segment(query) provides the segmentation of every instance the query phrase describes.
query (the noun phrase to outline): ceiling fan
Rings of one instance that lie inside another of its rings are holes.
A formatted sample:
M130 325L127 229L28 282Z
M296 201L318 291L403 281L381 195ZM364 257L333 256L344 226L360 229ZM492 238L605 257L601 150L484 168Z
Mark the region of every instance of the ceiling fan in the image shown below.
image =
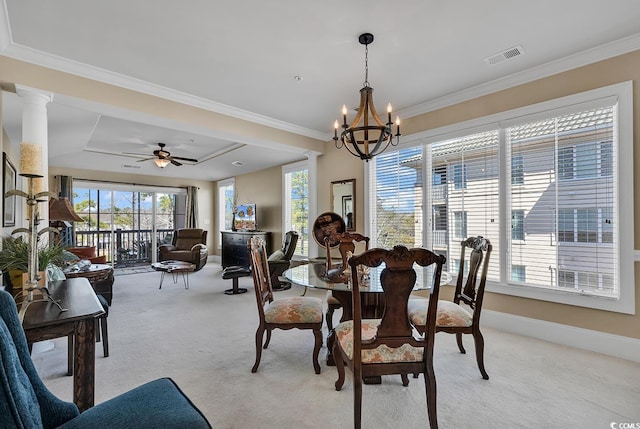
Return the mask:
M184 165L177 160L192 162L197 164L198 160L195 159L175 156L172 156L170 152L164 149L166 145L165 143L158 143L159 149L153 151L153 156L143 159L138 160L137 162L142 162L147 161L153 159L156 165L161 168L165 167L170 163L176 166ZM132 155L143 155L138 153L126 153Z

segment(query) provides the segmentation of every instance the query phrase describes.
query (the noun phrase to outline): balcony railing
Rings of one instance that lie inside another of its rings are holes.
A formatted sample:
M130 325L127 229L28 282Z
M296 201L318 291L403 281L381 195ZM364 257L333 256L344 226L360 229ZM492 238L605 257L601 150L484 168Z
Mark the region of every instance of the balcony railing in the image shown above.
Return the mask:
M76 239L75 246L95 246L98 257L105 255L108 263L115 262L115 266L125 266L143 263L150 263L152 260L152 237L153 231L149 229L145 230L126 230L118 229L113 232L109 231L75 231ZM158 229L156 232L156 242L158 246L165 243L171 243L173 231L173 229Z

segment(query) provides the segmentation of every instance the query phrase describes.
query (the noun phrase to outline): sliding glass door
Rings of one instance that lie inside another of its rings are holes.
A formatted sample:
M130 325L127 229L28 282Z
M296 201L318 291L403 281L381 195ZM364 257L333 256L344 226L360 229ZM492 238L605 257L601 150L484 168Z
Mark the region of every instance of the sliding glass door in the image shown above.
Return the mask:
M95 246L98 256L105 255L108 261L118 266L126 266L154 262L157 258L157 249L160 244L171 242L173 231L185 226L186 190L178 188L158 188L95 182L75 181L73 188L73 201L75 210L85 222L75 222L75 246Z

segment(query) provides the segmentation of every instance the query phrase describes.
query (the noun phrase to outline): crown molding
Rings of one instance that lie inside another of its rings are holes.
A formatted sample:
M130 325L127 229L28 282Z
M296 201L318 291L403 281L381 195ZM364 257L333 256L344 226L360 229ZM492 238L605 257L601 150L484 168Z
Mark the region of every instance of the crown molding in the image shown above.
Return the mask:
M0 9L0 53L7 57L112 85L154 96L205 110L210 111L292 133L324 141L332 139L330 133L321 132L255 113L192 95L121 74L85 64L47 53L24 46L12 42L6 11L6 3L2 2Z
M9 22L8 15L8 9L7 11L6 1L2 0L0 3L0 52L4 51L6 48L12 44L12 40Z
M437 98L428 101L399 111L400 117L408 118L483 96L576 68L617 56L640 49L640 32L633 35L605 44L556 60L498 79Z

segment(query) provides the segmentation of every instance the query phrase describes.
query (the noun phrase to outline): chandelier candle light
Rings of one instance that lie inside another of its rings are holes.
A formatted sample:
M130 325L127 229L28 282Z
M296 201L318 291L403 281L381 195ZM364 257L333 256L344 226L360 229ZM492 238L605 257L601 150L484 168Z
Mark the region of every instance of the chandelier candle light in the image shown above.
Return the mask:
M373 88L369 87L368 76L368 45L373 42L374 36L370 33L364 33L359 36L359 43L365 45L365 80L360 91L360 102L356 116L350 126L347 121L348 108L344 104L342 110L343 122L342 126L343 130L338 136L339 123L337 119L334 124L334 138L336 148L340 149L344 147L352 154L368 162L372 158L385 150L390 145L395 146L399 143L400 131L400 120L396 117L396 142L392 141L394 136L392 129L393 122L391 120L392 108L390 102L387 106L387 122L383 123L376 112L373 102Z

